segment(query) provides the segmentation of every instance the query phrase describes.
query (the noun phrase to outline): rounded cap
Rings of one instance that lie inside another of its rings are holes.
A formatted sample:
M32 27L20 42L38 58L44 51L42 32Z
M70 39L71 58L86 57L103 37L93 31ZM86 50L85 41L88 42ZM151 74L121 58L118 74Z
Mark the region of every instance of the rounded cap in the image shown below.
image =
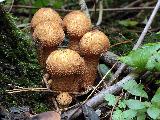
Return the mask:
M73 40L78 38L79 40L91 27L91 21L83 12L79 11L75 11L71 12L65 16L63 20L64 28L67 33L69 37L69 38L73 39Z
M56 99L59 104L60 105L65 106L69 105L72 101L72 97L66 92L62 92L64 93L60 93L57 97Z
M46 68L48 73L52 75L59 76L64 76L74 74L83 74L84 70L85 63L83 58L76 52L72 50L68 49L60 49L62 50L57 50L51 53L48 57L46 63Z
M38 25L35 29L33 33L33 37L37 43L38 43L42 46L47 47L53 47L59 44L64 40L64 36L65 36L64 32L61 26L54 23L50 21L45 21L47 22L44 22Z
M34 15L31 21L31 26L33 29L40 23L42 23L46 21L51 21L57 24L62 25L63 21L62 23L62 20L57 12L50 8L42 8L38 10Z
M80 51L82 55L99 55L104 52L108 49L110 45L108 37L102 32L98 30L92 30L94 31L87 32L81 39L79 45L80 43Z

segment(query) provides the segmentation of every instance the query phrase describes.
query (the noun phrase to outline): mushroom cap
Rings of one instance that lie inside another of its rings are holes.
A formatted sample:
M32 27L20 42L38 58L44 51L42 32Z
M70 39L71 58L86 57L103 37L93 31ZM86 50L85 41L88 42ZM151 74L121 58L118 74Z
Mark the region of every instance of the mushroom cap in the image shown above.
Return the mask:
M64 17L63 22L64 28L67 33L69 37L70 38L74 40L74 39L76 40L81 38L91 27L91 20L85 15L86 14L80 11L73 11L71 12Z
M63 92L59 94L56 99L59 104L60 105L64 106L68 105L72 102L72 98L67 92Z
M83 58L76 52L72 50L68 49L62 49L54 51L48 56L46 63L46 66L47 72L53 76L64 76L74 74L83 74L84 70L85 63Z
M64 39L65 35L63 30L61 26L57 24L52 22L53 21L47 21L42 23L38 25L37 25L33 33L33 37L35 41L39 44L44 47L53 47L61 43Z
M110 45L108 37L102 32L98 30L92 30L94 31L87 32L81 39L79 44L80 46L80 51L82 55L99 55L104 52L108 49Z
M57 12L50 8L40 8L34 15L31 21L31 26L33 29L39 24L46 21L51 21L60 25L62 25L63 21L62 20Z

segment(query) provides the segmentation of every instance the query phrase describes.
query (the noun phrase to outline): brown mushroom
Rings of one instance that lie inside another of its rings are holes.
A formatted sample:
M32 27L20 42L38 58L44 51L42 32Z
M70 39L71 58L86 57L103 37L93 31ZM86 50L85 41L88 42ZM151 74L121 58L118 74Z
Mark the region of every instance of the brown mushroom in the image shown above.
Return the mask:
M87 68L85 73L84 76L84 88L88 88L86 87L91 86L93 85L97 75L97 67L99 60L99 58L101 54L102 53L108 50L109 49L109 45L110 45L108 37L102 32L98 30L95 30L91 31L85 34L81 39L79 44L80 46L80 52L82 56L83 56L85 61L86 67Z
M73 11L71 12L65 16L63 20L64 28L65 31L70 39L69 48L78 52L79 52L79 47L78 45L81 38L84 34L90 30L91 26L91 21L83 12L79 11Z
M38 46L38 51L39 61L42 67L45 67L46 60L48 56L52 51L56 50L58 45L63 41L65 34L64 36L64 32L61 26L58 24L51 21L47 21L42 23L38 25L37 25L33 33L33 37Z
M67 92L63 92L59 94L56 99L59 105L63 108L63 107L67 107L72 101L72 98Z
M85 63L83 58L76 52L72 50L68 49L61 49L53 52L48 56L46 63L46 69L47 71L50 75L52 80L52 84L51 88L53 91L68 92L78 92L81 90L82 78L81 80L83 73L84 75L85 67Z
M33 30L34 30L37 25L46 21L52 21L54 23L58 23L56 24L62 25L63 21L62 23L62 20L57 12L50 8L42 8L38 10L34 15L31 21L31 26Z

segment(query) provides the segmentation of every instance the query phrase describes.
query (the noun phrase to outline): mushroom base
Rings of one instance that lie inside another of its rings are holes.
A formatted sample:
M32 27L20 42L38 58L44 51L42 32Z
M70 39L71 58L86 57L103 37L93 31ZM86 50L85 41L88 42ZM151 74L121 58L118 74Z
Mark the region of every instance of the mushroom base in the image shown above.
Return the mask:
M89 87L93 86L97 76L97 68L99 60L99 58L97 57L92 58L94 57L90 58L84 58L86 65L86 70L83 77L83 87L86 89Z
M51 86L51 90L55 91L66 92L81 92L82 90L82 75L67 75L69 76L65 76L55 77L54 76L50 79L52 79Z

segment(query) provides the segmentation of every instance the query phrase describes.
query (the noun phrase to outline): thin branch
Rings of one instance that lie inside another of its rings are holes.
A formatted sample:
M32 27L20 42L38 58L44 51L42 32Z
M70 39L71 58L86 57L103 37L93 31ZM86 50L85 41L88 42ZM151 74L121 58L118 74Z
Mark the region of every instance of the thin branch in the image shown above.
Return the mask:
M149 19L145 27L138 40L136 44L134 45L133 50L136 50L141 44L144 39L144 38L146 34L154 19L156 14L157 14L158 10L160 6L160 0L158 0L158 1ZM123 63L115 73L112 77L109 83L108 82L108 86L109 86L115 82L115 81L126 67L127 66Z
M124 41L111 45L110 48L114 47L118 45L129 43L133 42L131 41L133 40L126 40L128 41Z
M128 11L132 11L147 10L152 10L155 8L153 7L131 7L129 8L111 8L103 9L104 12L112 12L110 11L118 12L125 11L123 12ZM19 8L34 9L40 9L40 7L29 6L21 5L13 5L13 8ZM74 10L66 9L53 9L59 12L70 12ZM94 9L88 9L89 12L95 12ZM97 11L101 10L99 9L95 10Z
M9 13L11 11L14 3L14 0L12 0L11 5L8 11Z
M124 8L128 8L133 6L143 1L141 0L137 0L132 2L131 3L124 7Z
M99 3L99 15L98 20L96 24L96 26L98 26L102 23L103 13L103 0L101 0Z
M79 4L81 8L82 11L86 14L89 19L90 17L90 16L88 8L86 4L85 0L79 0Z
M98 83L94 89L87 98L84 102L85 104L87 100L92 96L95 91L105 79L115 66L117 63L115 63L109 71L108 69L108 71L103 77L99 83Z
M158 1L149 19L144 29L137 42L133 48L133 50L137 49L141 44L146 34L154 19L160 7L160 0L158 0Z
M67 119L69 120L81 107L83 105L84 105L93 94L97 89L100 85L105 79L110 72L111 72L114 67L115 67L116 63L115 63L109 71L107 71L107 72L103 77L99 83L98 83L96 87L94 87L93 91L89 94L85 101L83 102L82 103L78 108L78 109L71 114Z

